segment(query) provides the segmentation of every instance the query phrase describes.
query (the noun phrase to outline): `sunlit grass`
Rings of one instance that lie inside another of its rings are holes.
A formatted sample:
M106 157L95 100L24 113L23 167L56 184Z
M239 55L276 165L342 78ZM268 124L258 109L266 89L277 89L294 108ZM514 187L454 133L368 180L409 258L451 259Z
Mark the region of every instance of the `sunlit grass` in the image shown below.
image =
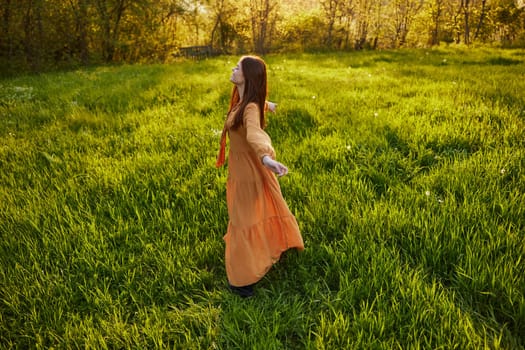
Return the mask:
M224 57L165 65L96 67L67 72L14 77L0 82L0 348L125 348L312 349L523 348L525 344L525 264L525 211L525 91L523 51L438 49L396 51L268 56L270 99L278 104L278 113L269 115L269 128L279 159L289 166L290 174L280 180L284 196L299 222L307 249L299 254L292 252L259 283L255 299L241 300L227 290L223 259L223 236L227 223L225 196L226 170L213 167L231 88L227 78L238 57Z

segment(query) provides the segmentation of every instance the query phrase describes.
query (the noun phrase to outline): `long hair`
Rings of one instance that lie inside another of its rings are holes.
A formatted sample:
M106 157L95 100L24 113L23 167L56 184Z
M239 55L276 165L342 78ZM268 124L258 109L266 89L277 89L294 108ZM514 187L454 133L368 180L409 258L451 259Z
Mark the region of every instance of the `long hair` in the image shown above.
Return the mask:
M237 86L234 86L230 102L229 113L238 104L240 103L239 108L234 117L232 125L232 129L236 129L243 124L243 116L245 108L248 103L255 103L258 105L260 114L259 119L261 128L265 128L265 103L267 95L267 75L265 62L260 58L256 56L243 56L240 63L244 78L244 91L242 101L240 98Z

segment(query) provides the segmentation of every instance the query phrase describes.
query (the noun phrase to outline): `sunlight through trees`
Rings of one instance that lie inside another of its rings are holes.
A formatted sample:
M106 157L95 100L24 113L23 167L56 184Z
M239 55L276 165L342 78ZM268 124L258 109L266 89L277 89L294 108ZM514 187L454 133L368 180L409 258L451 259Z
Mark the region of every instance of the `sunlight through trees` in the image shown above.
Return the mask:
M0 62L5 69L29 68L37 71L50 66L110 62L165 62L182 53L181 48L191 46L205 46L207 54L237 54L247 52L259 53L300 51L374 49L433 46L442 43L467 44L496 44L500 46L524 47L525 43L525 4L522 0L255 0L71 0L0 0Z

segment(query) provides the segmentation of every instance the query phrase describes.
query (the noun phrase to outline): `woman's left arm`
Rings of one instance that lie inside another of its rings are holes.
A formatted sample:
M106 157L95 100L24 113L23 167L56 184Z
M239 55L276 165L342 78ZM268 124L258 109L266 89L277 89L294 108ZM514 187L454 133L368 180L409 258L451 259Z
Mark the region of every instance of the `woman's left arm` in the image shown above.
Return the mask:
M279 176L283 176L287 174L288 172L288 168L283 164L273 159L268 156L264 156L262 159L263 164L269 169Z
M270 170L279 176L287 175L289 169L283 164L275 160L275 152L271 144L271 140L268 134L260 127L259 112L258 106L254 104L250 104L245 108L244 123L247 134L247 140L263 164Z
M275 157L275 152L272 146L270 136L260 127L259 108L255 103L251 103L246 106L244 113L244 125L246 129L246 138L251 147L257 155L260 160L266 155L274 159Z

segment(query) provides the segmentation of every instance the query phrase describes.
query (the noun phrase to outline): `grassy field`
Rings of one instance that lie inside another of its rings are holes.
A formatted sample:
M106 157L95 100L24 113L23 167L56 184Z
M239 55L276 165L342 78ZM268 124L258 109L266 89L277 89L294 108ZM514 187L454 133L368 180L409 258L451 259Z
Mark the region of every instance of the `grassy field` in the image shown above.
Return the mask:
M196 62L92 68L0 79L0 349L148 349L524 349L525 341L525 50L423 50L268 56L270 100L279 104L278 113L269 115L268 129L280 160L290 167L290 174L280 180L283 193L302 230L307 250L288 254L256 287L256 297L244 301L228 291L223 263L223 238L228 220L225 198L226 170L213 167L231 88L228 78L239 57L222 57Z

